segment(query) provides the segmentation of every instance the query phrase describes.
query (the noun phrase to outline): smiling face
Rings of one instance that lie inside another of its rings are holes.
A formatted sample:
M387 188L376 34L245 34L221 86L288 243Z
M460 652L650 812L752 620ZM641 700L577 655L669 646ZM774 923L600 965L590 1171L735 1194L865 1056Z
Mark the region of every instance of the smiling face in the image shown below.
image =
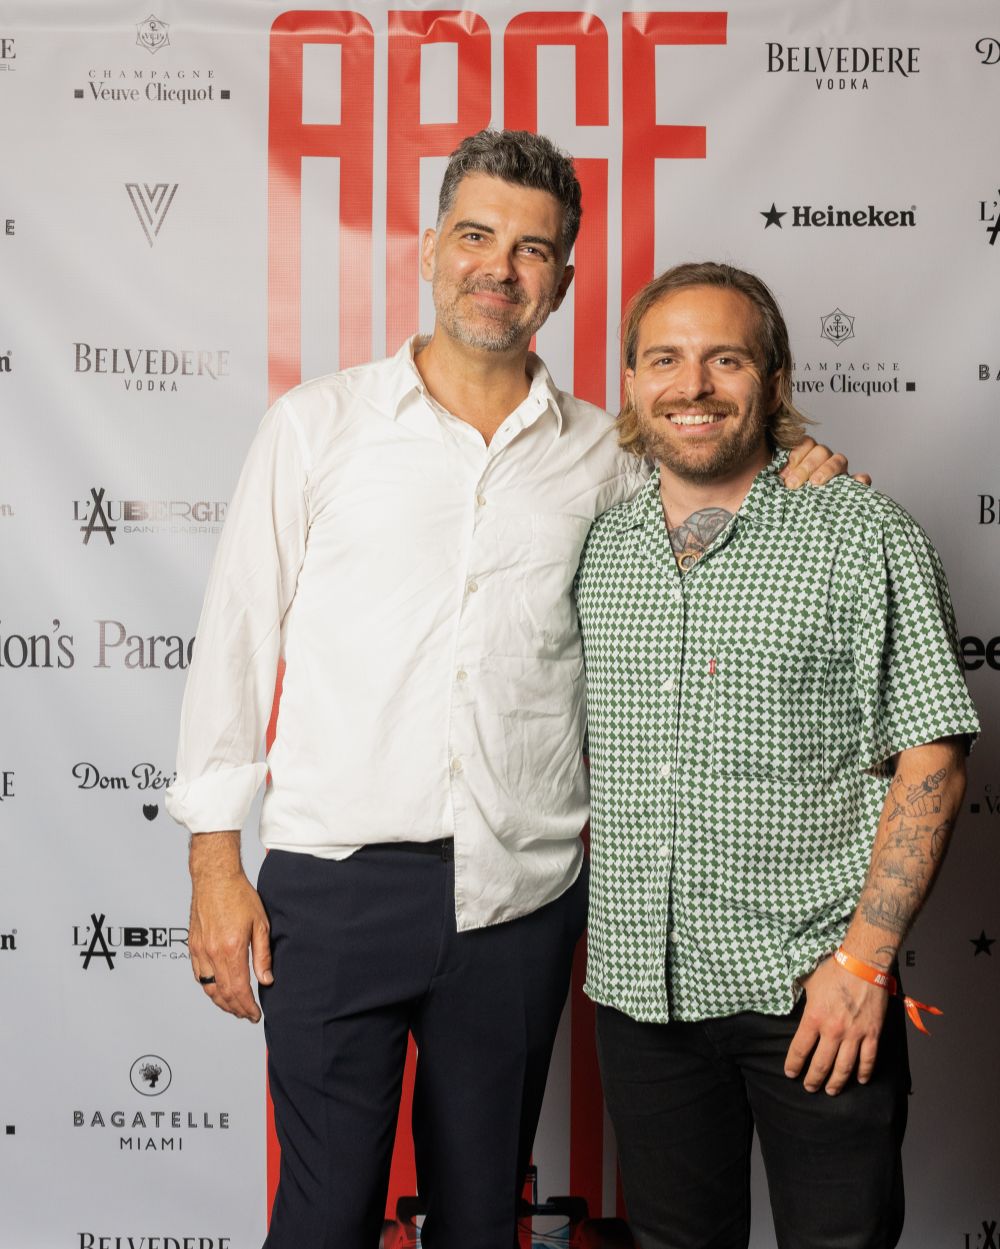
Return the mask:
M451 208L436 230L425 231L422 247L422 276L431 281L438 328L453 339L469 347L499 353L525 349L531 337L561 303L574 273L562 254L562 210L558 201L547 192L515 185L484 174L472 174L460 181Z
M625 371L626 388L638 415L646 452L679 477L701 483L722 479L752 461L767 461L766 419L777 408L780 374L764 377L756 331L756 313L748 298L738 291L712 286L691 286L669 293L646 313L639 328L635 367Z

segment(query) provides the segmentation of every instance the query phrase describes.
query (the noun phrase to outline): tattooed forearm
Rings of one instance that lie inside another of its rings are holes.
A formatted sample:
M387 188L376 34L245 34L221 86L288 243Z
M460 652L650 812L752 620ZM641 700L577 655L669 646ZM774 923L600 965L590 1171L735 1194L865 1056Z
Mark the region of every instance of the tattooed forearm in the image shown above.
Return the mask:
M898 775L894 778L891 788L892 807L889 818L895 819L903 815L915 816L935 814L941 809L942 796L937 790L947 774L947 769L941 769L914 784L905 784Z
M877 948L872 957L872 961L887 970L892 964L896 956L897 950L896 946L884 945Z
M964 791L964 755L960 744L950 739L902 753L885 801L867 876L844 946L853 953L862 950L882 967L890 965L901 942L923 904L942 860Z
M859 905L861 912L868 923L885 931L893 933L902 938L908 930L915 912L911 899L905 899L900 895L875 892L871 897L863 895Z
M679 563L686 557L682 567L689 566L706 550L731 520L733 514L725 509L718 507L711 507L692 513L685 521L673 528L668 528L670 542Z
M931 836L931 854L936 863L942 858L948 842L954 821L946 820L935 826Z

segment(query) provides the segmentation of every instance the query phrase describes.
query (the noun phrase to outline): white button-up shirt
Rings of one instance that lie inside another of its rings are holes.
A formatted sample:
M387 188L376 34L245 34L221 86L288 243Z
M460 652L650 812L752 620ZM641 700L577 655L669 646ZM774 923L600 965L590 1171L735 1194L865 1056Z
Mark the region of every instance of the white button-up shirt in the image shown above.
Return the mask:
M266 773L272 778L263 802L261 836L266 847L341 859L366 844L454 837L457 927L471 929L525 915L559 896L579 872L589 793L582 757L585 675L571 584L592 519L637 490L639 463L619 450L609 414L557 389L540 360L529 356L530 392L487 444L474 428L444 411L427 393L413 361L412 339L395 357L311 381L289 392L267 413L254 440L228 513L206 596L184 699L176 781L166 796L169 813L193 832L241 828ZM271 708L278 657L287 661L275 739L266 763L258 759Z

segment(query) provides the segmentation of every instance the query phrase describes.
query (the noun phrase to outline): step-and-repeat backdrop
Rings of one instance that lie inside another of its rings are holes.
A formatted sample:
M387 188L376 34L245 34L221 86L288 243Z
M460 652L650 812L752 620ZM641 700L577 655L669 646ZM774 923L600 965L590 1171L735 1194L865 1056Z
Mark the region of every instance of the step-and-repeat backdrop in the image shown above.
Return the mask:
M577 158L586 206L570 299L539 336L539 349L562 384L613 409L618 397L617 328L624 298L658 269L681 259L725 258L758 272L774 287L792 328L798 398L828 441L915 514L934 538L951 577L970 685L985 718L962 820L937 890L903 951L908 986L946 1011L928 1038L913 1034L907 1246L944 1249L998 1249L1000 1218L997 1122L1000 1021L1000 770L995 753L1000 687L998 398L1000 394L1000 11L992 0L943 5L933 0L736 0L724 9L549 0L537 10L486 0L465 11L378 2L286 8L269 0L151 0L9 0L0 7L0 913L0 1244L5 1249L253 1249L263 1237L277 1154L269 1131L262 1032L214 1010L191 983L184 836L164 815L179 709L204 583L244 451L270 398L303 378L390 352L433 313L416 261L446 157L462 136L487 124L542 129ZM591 1015L577 987L564 1021L536 1153L538 1198L575 1196L535 1220L535 1240L558 1244L580 1218L620 1214L612 1138L605 1122L590 1039ZM390 1206L414 1194L412 1151L400 1130ZM754 1245L773 1243L759 1174ZM252 873L261 853L250 828L246 855Z

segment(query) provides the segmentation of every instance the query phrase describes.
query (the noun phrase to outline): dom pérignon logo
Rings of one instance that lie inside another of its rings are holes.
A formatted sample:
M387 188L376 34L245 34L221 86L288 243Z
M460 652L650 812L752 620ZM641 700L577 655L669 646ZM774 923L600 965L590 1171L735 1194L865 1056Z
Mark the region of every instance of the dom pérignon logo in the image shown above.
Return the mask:
M1000 39L993 37L983 37L978 40L975 46L977 51L980 55L982 65L992 65L1000 64Z

